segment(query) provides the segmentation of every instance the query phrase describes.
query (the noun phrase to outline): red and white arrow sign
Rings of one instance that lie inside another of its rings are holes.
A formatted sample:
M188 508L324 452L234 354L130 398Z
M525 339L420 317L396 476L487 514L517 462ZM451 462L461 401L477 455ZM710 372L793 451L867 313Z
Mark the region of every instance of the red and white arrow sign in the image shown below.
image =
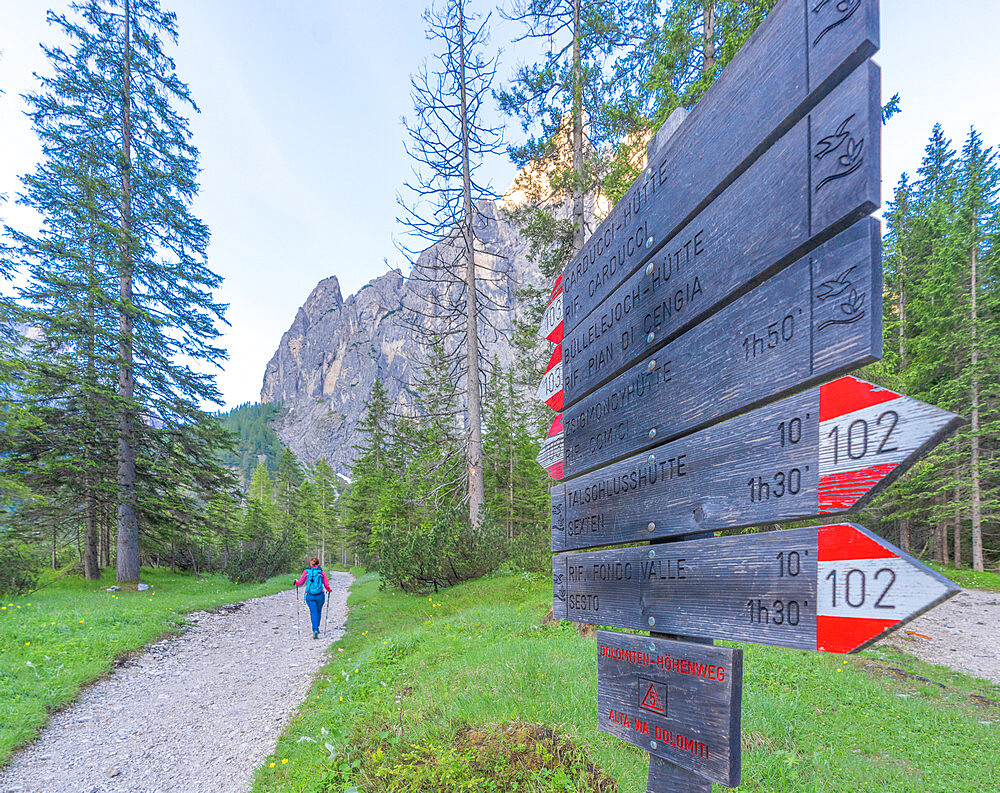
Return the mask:
M880 537L855 523L819 527L817 541L817 603L816 650L845 653L860 649L897 629L903 624L959 592L958 586Z
M549 405L554 410L561 411L563 407L562 352L562 346L560 342L555 348L548 363L545 374L537 390L537 398Z
M922 446L953 418L951 414L917 400L848 375L820 387L819 418L819 514L845 511L904 463L917 457Z
M540 451L536 459L539 463L553 479L560 480L563 476L563 439L564 435L563 414L559 412L553 421L547 436L542 443Z
M635 547L556 555L553 560L553 615L558 619L637 630L655 625L658 631L672 633L701 631L703 636L844 654L862 649L961 590L955 584L870 531L856 524L843 523L745 535L678 541L652 547ZM613 609L600 607L613 601Z
M553 289L542 319L539 331L539 338L545 339L558 343L562 341L564 333L563 312L563 298L562 275L560 274Z

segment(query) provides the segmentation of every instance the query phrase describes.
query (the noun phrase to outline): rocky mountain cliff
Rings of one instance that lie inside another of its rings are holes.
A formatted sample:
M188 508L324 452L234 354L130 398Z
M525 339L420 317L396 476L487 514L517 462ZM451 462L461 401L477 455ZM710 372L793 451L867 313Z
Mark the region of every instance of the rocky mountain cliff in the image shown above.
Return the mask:
M358 292L344 300L336 274L323 280L313 289L283 337L265 372L260 402L281 402L285 409L274 425L279 436L301 459L311 462L323 457L340 473L348 474L360 436L355 431L376 376L381 378L393 400L401 406L410 400L406 387L415 383L424 358L404 316L404 306L420 305L420 291L435 288L424 281L405 278L399 272L391 271L365 284ZM478 258L482 289L495 307L490 316L499 333L490 333L486 343L489 359L495 354L506 367L513 360L509 341L518 312L516 294L519 289L542 282L536 267L525 259L526 244L502 214L499 203L485 202L479 205L482 227L479 234L486 250ZM417 265L446 254L448 244L441 241L419 255Z

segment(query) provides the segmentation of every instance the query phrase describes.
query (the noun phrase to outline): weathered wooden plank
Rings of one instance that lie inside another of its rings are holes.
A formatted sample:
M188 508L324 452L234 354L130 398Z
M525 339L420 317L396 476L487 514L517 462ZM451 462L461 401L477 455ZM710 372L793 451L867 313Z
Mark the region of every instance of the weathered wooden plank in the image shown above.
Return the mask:
M597 634L598 660L598 725L600 729L671 763L731 787L739 783L741 763L740 738L742 683L742 650L603 631Z
M650 754L647 784L647 793L712 793L712 785L710 781Z
M880 537L855 524L833 525L669 543L661 545L558 555L553 559L554 617L624 629L708 635L716 638L838 653L857 651L958 592L960 588Z
M762 281L852 223L870 214L878 206L880 189L879 149L881 116L878 66L868 62L855 71L721 194L700 212L579 324L565 334L562 349L563 404L571 405L602 383L695 324L753 284ZM658 229L658 211L651 208L647 220ZM663 201L663 210L673 205Z
M574 327L651 254L673 237L692 215L719 194L776 140L801 119L848 74L878 49L878 0L854 0L855 12L843 14L840 3L811 0L781 0L696 106L644 174L640 176L563 272L565 330Z
M564 411L564 476L571 477L761 404L880 358L882 349L882 299L881 241L878 221L867 217L652 354Z
M571 480L551 488L553 507L559 506L559 523L553 522L552 550L622 543L837 513L862 505L917 459L924 451L965 420L951 413L848 376L739 416Z

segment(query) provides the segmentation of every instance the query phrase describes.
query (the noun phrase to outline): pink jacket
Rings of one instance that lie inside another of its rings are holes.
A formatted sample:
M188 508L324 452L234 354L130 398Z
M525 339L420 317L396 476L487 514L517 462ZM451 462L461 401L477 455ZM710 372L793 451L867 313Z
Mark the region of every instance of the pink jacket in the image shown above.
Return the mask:
M324 571L321 570L321 575L323 584L327 593L331 592L331 589ZM295 586L302 586L305 582L307 578L308 568L303 571L301 578L295 582Z

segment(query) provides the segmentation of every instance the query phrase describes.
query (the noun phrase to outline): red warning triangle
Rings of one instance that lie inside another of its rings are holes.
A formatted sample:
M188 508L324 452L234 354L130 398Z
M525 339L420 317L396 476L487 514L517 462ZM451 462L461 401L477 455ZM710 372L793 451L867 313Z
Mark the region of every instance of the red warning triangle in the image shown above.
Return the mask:
M665 709L664 705L661 701L657 693L655 683L651 683L648 690L643 699L640 707L660 713L664 713Z

